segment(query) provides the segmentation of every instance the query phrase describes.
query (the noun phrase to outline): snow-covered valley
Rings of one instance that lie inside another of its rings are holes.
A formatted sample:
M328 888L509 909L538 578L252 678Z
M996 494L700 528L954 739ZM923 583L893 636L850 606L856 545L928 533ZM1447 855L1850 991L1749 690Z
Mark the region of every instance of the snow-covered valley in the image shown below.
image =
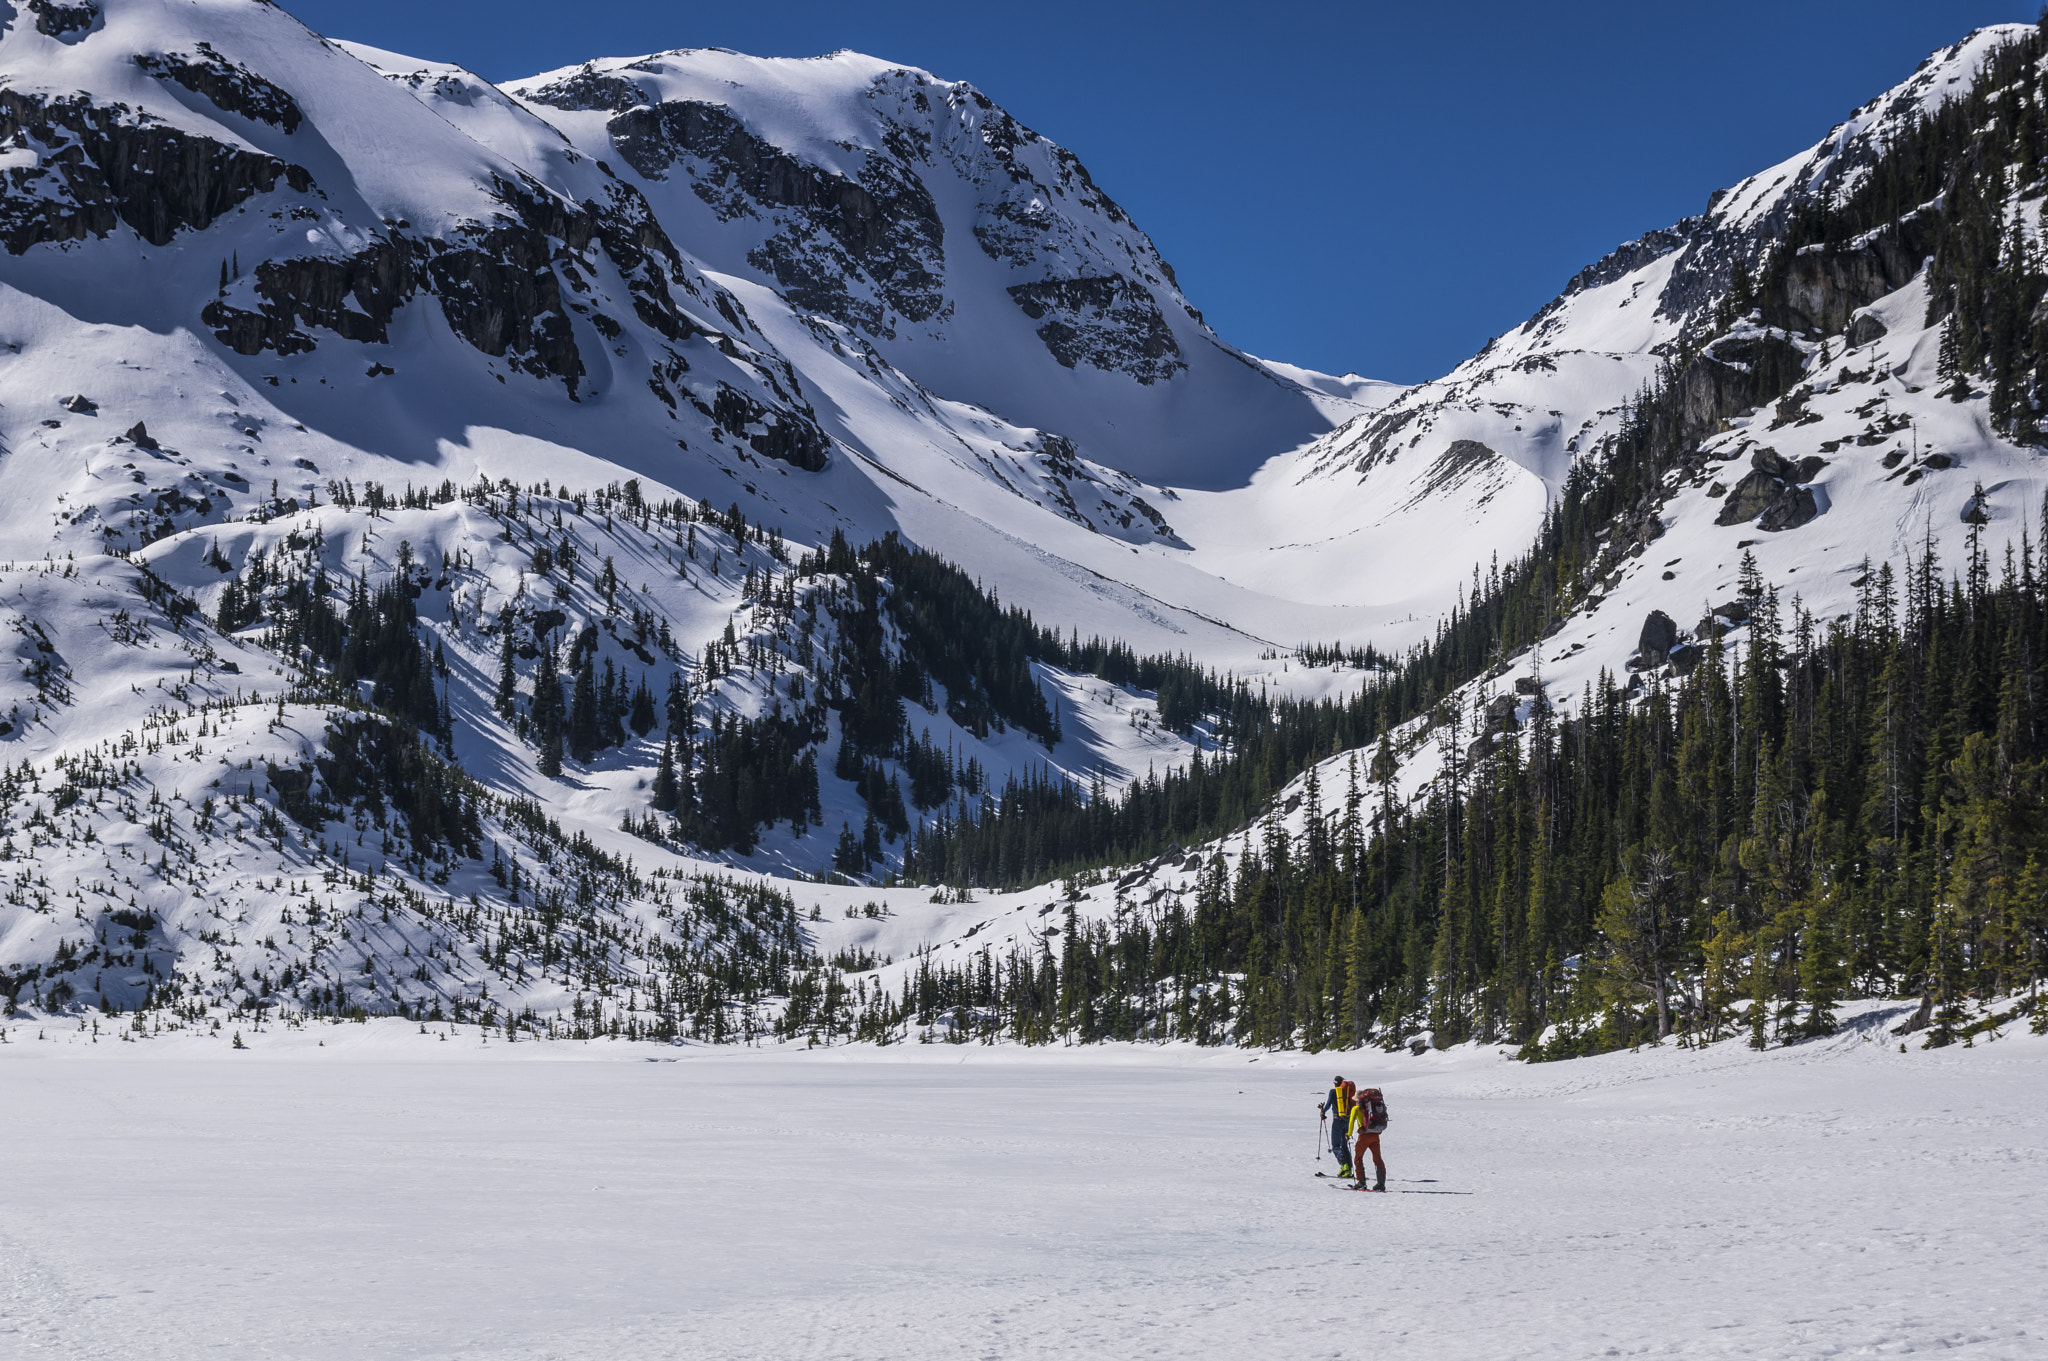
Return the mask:
M0 0L0 605L0 1354L32 1356L1224 1356L2027 1356L2048 1348L2039 1291L2048 774L2048 23L1961 35L1809 148L1587 266L1541 311L1441 378L1409 388L1258 359L1217 335L1110 187L969 83L850 52L790 61L703 48L589 61L495 86L460 67L324 38L257 0ZM1388 1091L1395 1196L1334 1195L1313 1177L1312 1108L1335 1069Z
M0 1242L0 1350L9 1356L311 1358L1249 1356L1469 1358L1947 1356L2028 1361L2048 1343L2048 1310L2037 1287L2048 1162L2042 1102L2048 1041L2017 1030L1973 1048L1901 1054L1883 1030L1901 1007L1864 1008L1841 1037L1756 1055L1736 1042L1527 1067L1482 1047L1427 1055L1242 1053L1188 1048L723 1050L624 1044L513 1044L391 1021L245 1033L246 1051L217 1036L118 1043L114 1035L10 1023L0 1055L0 1131L8 1161ZM1334 1072L1384 1088L1394 1120L1384 1140L1392 1190L1468 1193L1358 1195L1318 1180L1316 1104Z

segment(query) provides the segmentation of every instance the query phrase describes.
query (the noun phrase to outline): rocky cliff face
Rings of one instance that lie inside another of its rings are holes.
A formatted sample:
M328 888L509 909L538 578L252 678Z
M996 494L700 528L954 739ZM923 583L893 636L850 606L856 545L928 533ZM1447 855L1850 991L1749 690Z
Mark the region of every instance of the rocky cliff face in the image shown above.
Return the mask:
M117 103L102 105L85 96L56 96L0 87L0 141L28 154L7 165L0 203L0 240L16 256L39 244L103 238L124 225L150 245L167 245L180 230L202 231L253 196L268 193L282 180L298 193L311 191L311 174L302 168L228 142L195 135L149 112Z
M1207 328L1151 242L1069 152L1024 126L974 87L845 53L806 62L760 60L717 51L677 51L633 60L595 62L515 83L507 88L585 154L633 181L709 266L766 284L798 309L850 330L918 382L1065 435L1085 454L1170 480L1211 481L1207 465L1229 459L1239 480L1257 465L1241 453L1327 429L1329 418L1312 393L1228 350ZM1163 388L1196 416L1173 423L1158 419Z
M970 238L993 260L1043 275L1047 260L1081 236L1043 208L1054 196L1019 151L1041 140L969 87L948 86L918 72L880 72L860 99L877 135L875 146L839 146L846 170L820 164L799 145L784 148L753 129L733 105L704 98L663 98L664 78L686 53L614 66L594 64L516 87L530 103L563 112L605 112L604 135L617 155L639 175L653 181L681 180L725 223L746 218L764 229L745 257L795 303L882 340L895 340L900 326L929 322L949 306L946 224L925 177L948 171L980 189ZM1153 297L1140 283L1113 275L1057 275L1008 288L1018 307L1034 322L1058 313L1039 333L1056 360L1154 381L1161 354L1179 355ZM1069 155L1055 156L1063 189L1085 186L1079 205L1119 226L1129 225L1122 211L1096 191ZM946 135L962 106L982 116L980 142ZM1169 274L1154 256L1153 282Z

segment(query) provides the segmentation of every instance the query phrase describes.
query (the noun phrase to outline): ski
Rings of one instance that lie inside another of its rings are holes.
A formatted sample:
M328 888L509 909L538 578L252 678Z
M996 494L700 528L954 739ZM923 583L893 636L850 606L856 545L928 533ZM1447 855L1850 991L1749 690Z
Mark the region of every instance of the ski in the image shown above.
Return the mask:
M1391 1194L1418 1194L1463 1196L1476 1194L1468 1191L1442 1190L1430 1190L1390 1187L1378 1192L1373 1192L1373 1188L1354 1185L1347 1180L1339 1179L1332 1182L1332 1189Z

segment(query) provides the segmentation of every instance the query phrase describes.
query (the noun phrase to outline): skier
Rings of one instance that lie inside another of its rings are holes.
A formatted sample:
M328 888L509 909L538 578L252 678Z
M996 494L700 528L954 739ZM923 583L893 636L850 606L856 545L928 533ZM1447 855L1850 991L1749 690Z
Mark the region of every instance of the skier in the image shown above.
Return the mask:
M1333 1078L1333 1087L1319 1108L1320 1112L1330 1120L1330 1133L1331 1149L1338 1165L1336 1176L1343 1177L1350 1175L1350 1156L1351 1140L1349 1134L1351 1106L1344 1079L1339 1075Z
M1376 1172L1376 1184L1369 1189L1378 1192L1385 1192L1386 1168L1380 1152L1380 1136L1390 1121L1382 1093L1378 1088L1369 1088L1356 1093L1351 1110L1350 1129L1355 1145L1351 1166L1356 1169L1356 1188L1366 1189L1363 1176L1364 1160L1369 1153Z

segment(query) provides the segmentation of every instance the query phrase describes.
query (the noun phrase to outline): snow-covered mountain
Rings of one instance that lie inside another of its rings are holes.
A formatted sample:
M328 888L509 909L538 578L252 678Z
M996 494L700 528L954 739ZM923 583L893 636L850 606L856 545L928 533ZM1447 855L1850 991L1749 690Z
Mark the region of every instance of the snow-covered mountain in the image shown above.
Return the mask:
M18 998L309 997L353 1005L520 1007L583 1019L585 986L640 980L601 1015L641 1019L688 992L697 1017L726 1014L698 990L706 960L792 950L795 903L695 877L705 867L621 829L645 816L664 743L639 725L557 778L538 772L540 664L590 665L607 705L675 689L710 743L794 730L826 768L809 818L778 814L740 860L756 869L814 873L876 804L868 772L832 768L845 732L815 701L859 643L855 576L816 568L826 543L900 533L1056 630L1194 658L1297 694L1346 693L1362 676L1290 659L1306 640L1400 648L1423 638L1491 560L1523 551L1574 463L1604 448L1632 398L1679 360L1697 391L1702 475L1645 502L1616 536L1604 599L1559 624L1546 676L1623 665L1644 612L1719 600L1743 543L1821 610L1849 589L1831 558L1982 519L2009 529L2036 480L2033 455L1992 435L1981 398L1954 404L1929 393L1936 343L1904 235L1794 261L1799 314L1723 316L1791 216L1855 185L1875 149L1966 83L2007 29L1972 34L1808 151L1587 268L1536 317L1442 379L1407 390L1251 358L1211 332L1149 240L1068 152L1025 128L971 86L848 53L796 62L701 49L586 63L497 88L461 69L325 39L261 0L32 0L0 27L0 493L0 611L19 665L0 676L1 853L23 867L0 918L0 962ZM1035 661L1058 737L972 716L942 684L910 707L907 734L990 781L1043 769L1116 785L1188 759L1196 745L1158 723L1158 698ZM416 631L424 660L355 655L341 675L293 593L304 585ZM376 708L413 714L478 784L422 797L413 760L336 708L348 684ZM1730 459L1762 459L1751 409L1763 360L1803 365L1831 345L1746 492ZM1805 507L1772 530L1717 525L1724 494ZM1916 474L1840 452L1908 430ZM581 984L560 969L565 901L578 904ZM1678 559L1652 571L1644 546L1668 539ZM759 997L768 973L725 986Z

